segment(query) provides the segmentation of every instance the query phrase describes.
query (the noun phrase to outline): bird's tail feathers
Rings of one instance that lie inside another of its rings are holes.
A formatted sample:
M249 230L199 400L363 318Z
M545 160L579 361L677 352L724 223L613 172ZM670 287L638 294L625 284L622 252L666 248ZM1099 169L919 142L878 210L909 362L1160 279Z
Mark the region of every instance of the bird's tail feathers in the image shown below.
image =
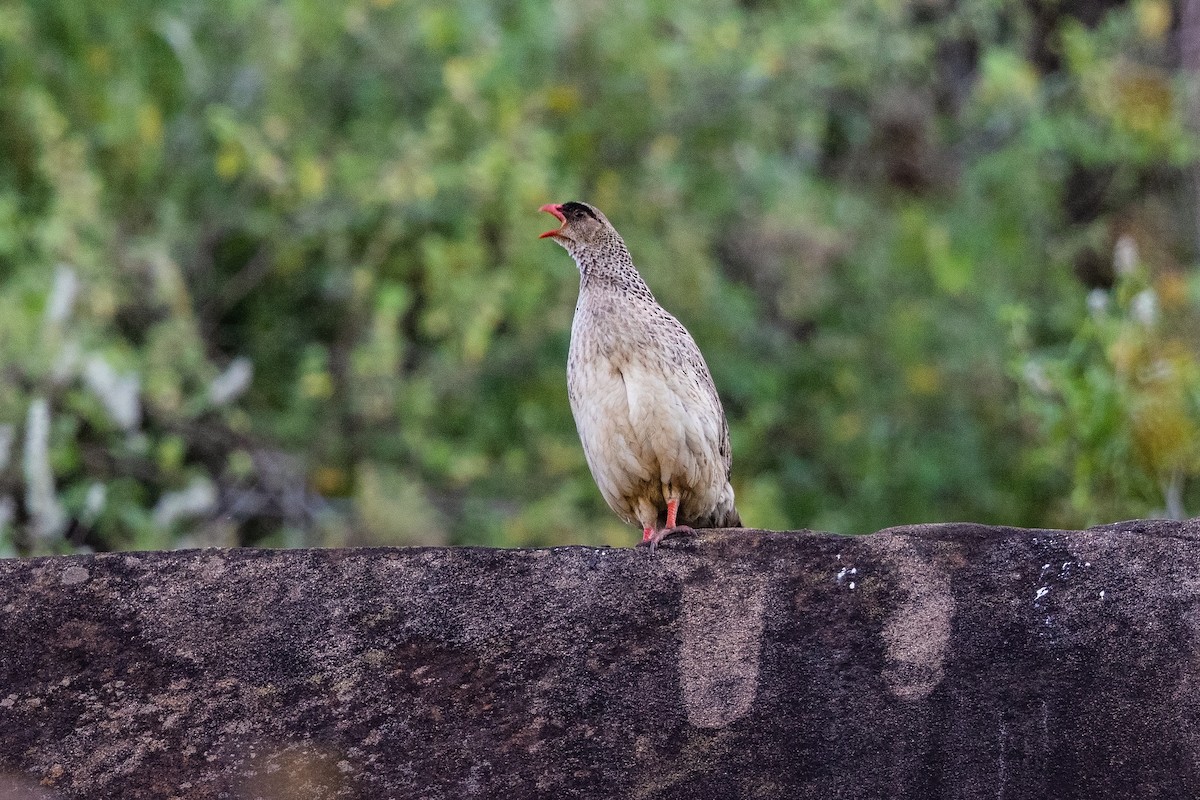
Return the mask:
M693 528L739 528L744 527L739 513L733 503L725 505L720 505L704 518L689 522Z
M743 524L739 513L735 507L731 505L723 517L718 516L718 524L714 527L735 528L742 528Z

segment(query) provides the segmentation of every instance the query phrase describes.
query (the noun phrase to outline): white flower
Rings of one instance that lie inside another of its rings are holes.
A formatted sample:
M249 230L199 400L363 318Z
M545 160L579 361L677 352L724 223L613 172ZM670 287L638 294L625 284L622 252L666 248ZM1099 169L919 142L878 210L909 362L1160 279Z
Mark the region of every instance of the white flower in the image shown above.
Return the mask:
M80 520L85 524L90 525L98 519L106 504L107 494L107 488L104 483L95 480L89 487L85 497L83 512Z
M1132 274L1138 265L1139 257L1136 242L1130 235L1124 234L1118 238L1114 248L1113 259L1114 267L1118 275L1125 276Z
M226 369L209 385L209 399L215 405L225 405L231 402L241 395L250 385L253 375L253 366L251 361L244 357L238 357L232 361Z
M1107 290L1096 288L1090 291L1087 297L1087 304L1089 311L1093 317L1098 317L1104 315L1108 308L1110 296Z
M24 474L26 485L26 505L31 521L31 531L34 537L43 541L57 538L63 531L67 522L67 517L57 497L52 469L50 463L50 449L51 417L48 400L39 396L30 404L26 421L24 463Z
M1158 318L1158 304L1157 297L1153 289L1145 289L1134 296L1131 303L1130 310L1131 315L1135 321L1148 328L1154 325Z
M141 420L141 410L139 398L140 381L136 372L121 376L101 356L93 355L88 358L83 371L84 382L101 403L112 420L124 430L128 432L137 428Z
M72 312L80 287L80 281L75 271L67 265L60 263L56 268L52 287L47 301L44 320L47 324L53 326L60 326L68 320Z
M205 478L196 478L183 490L164 492L156 503L153 513L153 521L158 528L167 528L180 519L202 517L212 512L216 507L218 498L216 488L212 482Z
M1032 389L1042 394L1048 394L1052 392L1054 387L1052 383L1047 375L1043 366L1040 362L1030 360L1025 363L1023 370L1023 375L1026 381Z
M15 440L16 432L16 426L12 424L4 424L0 426L0 471L6 469L11 460L12 450L12 446Z

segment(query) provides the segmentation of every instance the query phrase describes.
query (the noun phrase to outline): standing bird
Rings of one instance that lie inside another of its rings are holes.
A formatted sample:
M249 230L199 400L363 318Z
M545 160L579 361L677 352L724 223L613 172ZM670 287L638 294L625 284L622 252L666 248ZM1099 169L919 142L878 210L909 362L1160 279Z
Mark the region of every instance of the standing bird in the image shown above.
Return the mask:
M730 482L731 452L727 422L712 377L696 344L684 326L660 306L636 268L622 238L601 212L583 202L543 205L540 209L560 219L560 227L542 234L563 246L576 262L582 278L573 324L567 370L569 399L588 465L605 501L624 522L643 526L643 540L653 550L664 537L693 528L742 527Z

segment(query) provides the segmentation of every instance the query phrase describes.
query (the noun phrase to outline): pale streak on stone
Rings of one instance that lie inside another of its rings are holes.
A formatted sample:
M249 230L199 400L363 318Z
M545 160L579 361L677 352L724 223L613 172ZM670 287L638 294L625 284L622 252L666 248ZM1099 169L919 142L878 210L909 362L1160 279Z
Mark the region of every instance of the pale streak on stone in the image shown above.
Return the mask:
M908 539L901 535L882 532L871 540L888 558L900 581L895 590L908 594L887 620L883 629L888 665L884 670L883 676L891 692L902 699L919 700L928 696L942 680L954 609L954 600L947 577L944 572L929 564Z
M761 577L745 575L735 584L706 580L685 583L683 587L679 662L680 680L688 723L701 728L723 728L747 714L756 698L763 626L766 582Z
M64 585L76 585L87 581L90 577L90 572L86 568L79 566L71 566L64 570L60 578L60 583Z

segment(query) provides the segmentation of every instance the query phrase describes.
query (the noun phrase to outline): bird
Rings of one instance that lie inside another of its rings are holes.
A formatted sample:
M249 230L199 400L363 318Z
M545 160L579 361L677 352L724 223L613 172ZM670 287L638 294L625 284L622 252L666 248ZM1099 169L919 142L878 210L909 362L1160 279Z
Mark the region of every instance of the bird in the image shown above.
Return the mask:
M708 366L688 330L659 304L635 266L624 240L602 212L587 203L573 201L539 208L557 218L561 225L540 235L565 247L580 272L580 288L572 325L567 368L568 397L588 466L606 503L625 522L643 527L642 543L653 551L665 537L699 528L742 528L730 479L732 460L728 423Z

